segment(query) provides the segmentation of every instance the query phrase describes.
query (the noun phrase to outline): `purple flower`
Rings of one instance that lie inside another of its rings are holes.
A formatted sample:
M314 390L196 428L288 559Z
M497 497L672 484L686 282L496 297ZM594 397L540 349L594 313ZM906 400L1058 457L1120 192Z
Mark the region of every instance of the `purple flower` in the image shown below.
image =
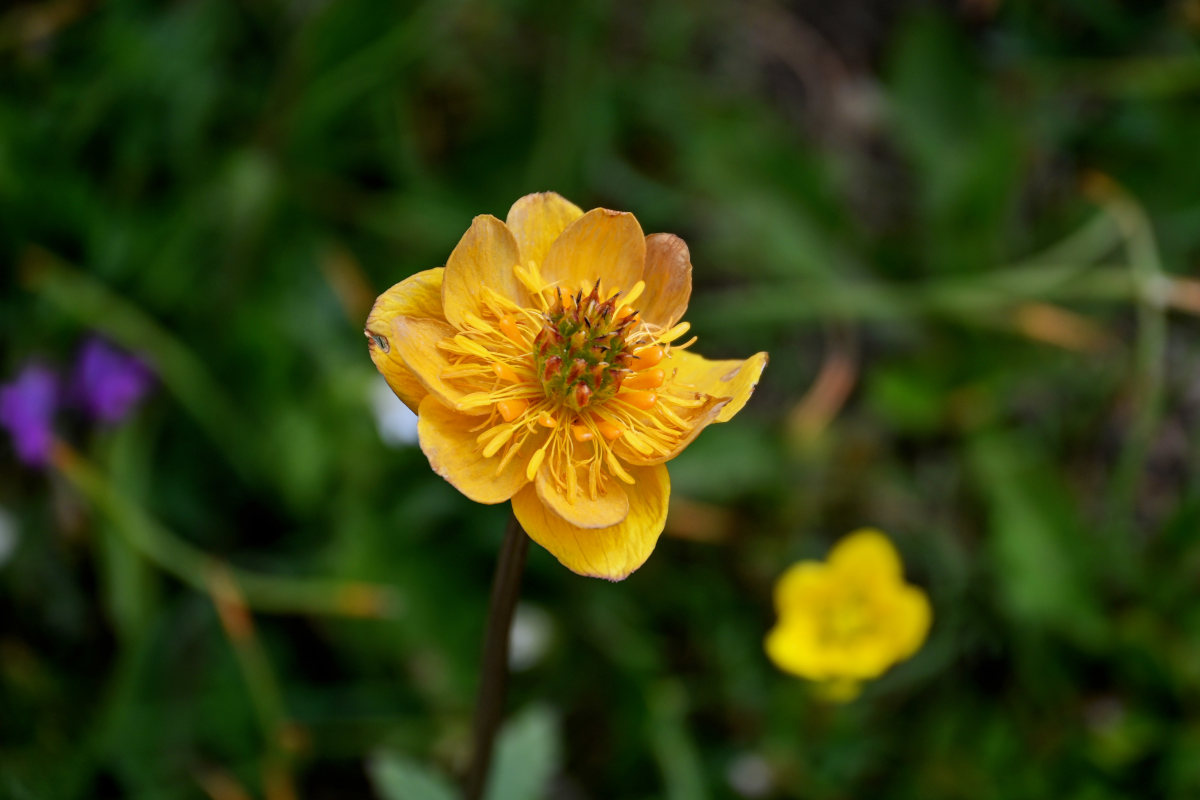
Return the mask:
M73 379L73 393L85 412L100 422L110 424L119 422L127 416L150 389L154 378L148 366L138 357L120 351L102 339L92 337L84 344L77 362Z
M59 388L57 376L47 367L34 363L26 366L14 381L0 387L0 423L12 436L18 457L27 464L34 466L44 466L48 461L54 438L52 423L59 401Z

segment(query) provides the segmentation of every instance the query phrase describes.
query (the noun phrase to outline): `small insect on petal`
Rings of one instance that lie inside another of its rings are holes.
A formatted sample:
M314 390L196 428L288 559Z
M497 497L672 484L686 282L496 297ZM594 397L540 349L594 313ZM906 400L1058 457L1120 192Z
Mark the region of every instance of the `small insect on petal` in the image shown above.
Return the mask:
M623 391L617 397L627 403L635 407L643 410L647 410L654 407L657 401L657 397L655 393L647 391ZM628 378L625 385L629 384Z
M656 345L652 345L636 349L633 354L634 358L632 366L633 369L638 371L651 368L658 364L663 358L665 354L664 349Z
M521 415L528 407L528 401L521 399L511 399L497 402L496 409L505 420L507 422L511 422Z
M655 369L648 369L634 374L630 376L623 381L623 387L627 389L642 390L655 389L661 386L665 380L665 371L659 367Z

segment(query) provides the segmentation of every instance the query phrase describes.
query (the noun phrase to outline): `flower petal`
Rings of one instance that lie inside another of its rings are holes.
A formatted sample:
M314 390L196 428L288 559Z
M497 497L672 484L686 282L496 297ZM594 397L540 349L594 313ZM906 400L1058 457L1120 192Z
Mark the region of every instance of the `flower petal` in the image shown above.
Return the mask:
M802 561L791 566L779 579L775 587L774 598L777 612L781 618L793 611L811 613L818 603L828 592L828 580L829 572L823 563L812 561Z
M646 244L641 228L633 214L599 208L588 212L568 226L550 247L542 267L542 275L547 281L556 282L565 292L591 288L598 279L602 281L602 289L628 291L642 278Z
M577 527L591 529L613 526L621 522L629 514L630 506L628 495L616 479L609 479L605 493L593 499L584 487L585 481L579 480L580 490L574 500L569 500L554 480L549 464L544 464L538 474L535 483L538 498L553 512L567 522Z
M552 244L569 225L584 214L582 210L553 191L525 195L513 204L507 215L506 224L516 239L522 264L533 261L539 266L543 263Z
M464 396L464 392L447 383L441 376L450 365L450 361L446 353L438 347L439 343L454 336L457 330L448 323L427 317L396 316L392 321L391 351L399 357L425 390L437 396L446 404L453 406ZM487 413L488 409L482 408L475 413Z
M730 398L729 403L722 408L715 421L726 422L743 408L751 396L768 361L768 354L762 351L745 360L709 360L688 351L671 351L667 366L668 370L675 369L674 382L716 397Z
M924 592L912 586L903 586L896 602L896 615L895 628L896 650L895 656L898 661L907 658L917 651L925 640L932 622L932 613L929 601Z
M782 619L768 632L764 644L767 655L780 669L811 680L821 680L829 677L826 655L821 643L815 619L806 614Z
M644 272L642 278L646 285L639 308L642 319L668 329L681 319L687 307L692 287L692 266L687 245L681 238L673 234L657 233L646 237L646 251Z
M846 536L835 545L828 557L829 566L842 575L853 575L856 581L896 584L902 581L902 565L896 550L885 535L874 529L860 529Z
M378 297L368 317L364 332L367 338L371 358L394 392L414 413L428 391L404 361L398 349L394 347L395 335L392 322L399 316L421 317L444 322L441 298L443 267L420 272L396 284Z
M616 525L602 528L586 529L572 525L553 512L541 501L534 486L526 487L513 497L513 510L518 520L532 539L549 551L565 566L578 574L615 581L623 579L643 564L652 551L665 524L670 490L669 477L665 466L629 469L636 483L626 489L629 495L630 511L624 520Z
M520 254L517 243L509 229L498 219L490 215L481 215L476 217L449 257L445 270L442 295L445 317L451 324L460 329L465 327L466 313L479 314L488 291L494 291L521 306L528 304L526 291L512 270L519 260Z
M476 441L477 432L471 430L478 424L478 418L463 414L449 407L435 396L429 395L421 402L418 413L418 435L421 448L435 471L471 500L486 504L495 504L511 499L528 481L525 475L526 463L534 448L528 440L523 446L523 452L514 457L501 469L501 459L499 455L484 459L480 453Z

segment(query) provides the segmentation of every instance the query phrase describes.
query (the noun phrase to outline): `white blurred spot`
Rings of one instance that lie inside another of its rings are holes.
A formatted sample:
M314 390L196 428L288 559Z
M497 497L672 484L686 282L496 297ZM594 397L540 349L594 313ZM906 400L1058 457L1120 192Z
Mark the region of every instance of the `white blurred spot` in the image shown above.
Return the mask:
M743 753L732 760L726 768L726 779L733 790L743 797L752 798L764 797L773 790L774 782L774 772L769 763L760 755L753 753Z
M0 508L0 569L10 560L15 551L18 539L16 522L14 518L7 510Z
M544 657L550 646L553 637L554 627L553 619L548 612L538 606L519 602L510 634L509 645L509 668L514 671L522 671L532 668Z
M379 376L371 385L369 399L381 440L386 444L393 447L409 446L418 442L417 423L417 415L413 412L396 396L383 378Z

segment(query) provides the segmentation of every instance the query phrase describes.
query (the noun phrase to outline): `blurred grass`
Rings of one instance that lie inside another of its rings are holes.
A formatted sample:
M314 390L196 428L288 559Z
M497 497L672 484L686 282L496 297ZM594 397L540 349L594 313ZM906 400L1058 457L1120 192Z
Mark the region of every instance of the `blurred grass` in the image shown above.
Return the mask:
M654 558L619 586L576 578L535 547L524 596L549 613L557 633L545 658L513 678L512 708L546 703L561 719L561 763L548 797L1188 798L1199 794L1200 615L1193 597L1200 561L1200 355L1196 274L1200 251L1197 3L786 3L423 2L385 8L360 0L255 3L19 2L0 12L0 361L6 377L31 357L65 365L89 330L144 353L160 376L159 392L124 430L88 432L73 418L59 426L87 471L28 472L0 444L0 505L17 519L17 549L0 571L0 794L20 798L282 798L279 748L263 718L287 720L287 764L301 798L384 797L394 773L453 774L464 760L488 585L505 511L473 506L431 472L419 451L381 443L368 397L376 379L359 331L373 293L444 260L475 213L502 214L521 193L553 188L581 204L634 210L647 231L674 230L690 243L697 283L690 318L707 357L772 352L759 394L733 423L708 431L671 466L677 505ZM795 558L820 556L835 537L868 523L889 531L936 607L931 642L846 708L827 708L761 656L773 580ZM152 548L168 531L174 554L232 572L248 607L289 613L255 616L253 651L237 650L212 603L211 585ZM341 585L386 583L405 603L395 619L328 617ZM252 686L266 669L279 690L266 709ZM289 602L258 602L282 585Z

